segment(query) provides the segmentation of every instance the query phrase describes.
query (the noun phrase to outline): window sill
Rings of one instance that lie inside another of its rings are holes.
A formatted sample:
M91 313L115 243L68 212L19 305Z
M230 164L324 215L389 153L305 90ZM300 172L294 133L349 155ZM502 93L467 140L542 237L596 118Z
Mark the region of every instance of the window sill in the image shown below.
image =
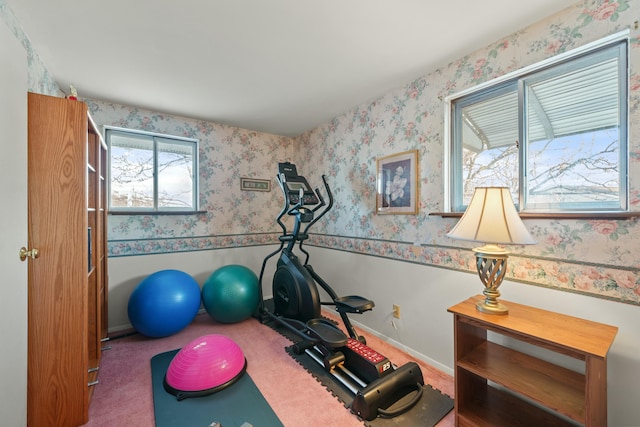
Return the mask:
M108 215L159 215L157 216L164 215L196 215L205 214L208 212L203 210L193 211L141 211L137 210L131 211L119 210L114 211L108 211Z
M604 219L625 220L640 217L640 212L570 212L554 213L522 212L518 215L523 219ZM429 216L439 216L445 218L461 218L464 212L431 212Z

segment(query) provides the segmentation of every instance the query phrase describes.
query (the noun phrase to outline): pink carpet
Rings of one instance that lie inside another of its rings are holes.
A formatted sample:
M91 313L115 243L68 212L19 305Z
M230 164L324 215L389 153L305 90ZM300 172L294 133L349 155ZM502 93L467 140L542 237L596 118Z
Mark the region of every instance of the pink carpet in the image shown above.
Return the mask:
M242 349L248 362L247 372L284 425L297 427L362 426L362 422L288 355L284 349L290 341L253 318L236 324L218 324L206 314L201 314L183 331L170 337L153 339L136 334L106 342L112 348L103 352L99 376L99 384L95 386L87 426L125 426L150 427L155 425L151 381L150 359L157 354L182 347L194 338L211 333L223 334L234 340ZM453 379L448 375L420 362L425 381L449 396L453 396L454 390ZM364 333L369 345L385 355L396 365L401 365L412 359L407 354L375 337ZM454 426L453 410L439 423L438 427Z

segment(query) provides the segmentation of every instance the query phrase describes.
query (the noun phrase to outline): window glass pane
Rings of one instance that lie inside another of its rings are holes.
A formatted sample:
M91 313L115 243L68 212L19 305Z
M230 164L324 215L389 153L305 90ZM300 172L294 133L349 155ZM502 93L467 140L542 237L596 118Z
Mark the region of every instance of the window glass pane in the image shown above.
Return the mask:
M154 168L153 141L150 137L132 134L112 133L110 137L110 153L111 207L120 208L154 208L153 185L153 172Z
M621 175L620 170L620 87L617 58L602 60L596 57L574 62L571 70L568 65L557 69L555 77L547 77L548 73L541 73L544 79L525 83L527 152L527 209L583 209L620 208Z
M194 140L142 132L106 128L105 135L110 151L110 209L125 211L157 212L164 211L197 211L197 189L198 141Z
M476 186L505 186L510 188L515 204L519 199L518 170L518 149L517 145L518 133L518 101L517 92L513 91L505 94L484 100L461 108L462 128L462 206L468 206Z
M617 127L615 129L587 132L569 136L531 142L528 146L528 189L527 206L533 208L559 209L620 208L619 195L620 186L619 177L619 133ZM597 205L593 206L594 201Z
M186 142L185 143L158 138L157 140L158 160L158 208L187 208L192 209L194 206L194 188L195 144Z
M452 101L452 146L449 152L451 164L451 206L453 211L463 212L470 201L477 186L505 186L510 188L514 201L521 211L610 211L627 209L628 152L627 105L628 91L627 40L619 40L556 62L546 61L506 80L482 88Z

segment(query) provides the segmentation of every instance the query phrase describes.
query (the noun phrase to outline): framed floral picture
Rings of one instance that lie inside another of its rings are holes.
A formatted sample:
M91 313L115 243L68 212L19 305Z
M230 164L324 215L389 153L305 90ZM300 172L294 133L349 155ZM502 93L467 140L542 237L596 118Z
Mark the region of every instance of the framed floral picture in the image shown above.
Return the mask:
M418 214L418 179L419 175L418 154L418 149L404 152L378 158L377 163L376 213L381 214Z

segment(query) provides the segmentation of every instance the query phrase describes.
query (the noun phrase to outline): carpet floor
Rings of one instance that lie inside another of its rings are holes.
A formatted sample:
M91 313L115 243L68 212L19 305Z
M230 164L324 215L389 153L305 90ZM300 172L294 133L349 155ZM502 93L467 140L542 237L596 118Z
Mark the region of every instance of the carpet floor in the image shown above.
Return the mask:
M197 337L208 334L222 334L234 340L242 349L248 362L247 371L262 394L284 425L288 427L363 426L363 422L358 418L286 353L285 348L292 343L286 338L252 318L236 324L221 324L214 321L206 313L198 315L192 324L177 334L164 338L148 338L138 334L110 340L104 344L112 348L103 352L98 379L100 383L95 386L89 412L89 421L85 426L127 426L150 427L155 425L154 415L150 359L159 353L180 348ZM425 381L452 397L454 390L452 377L419 361ZM362 332L370 346L381 352L397 365L401 365L414 358L374 336ZM437 427L446 427L455 425L452 411L438 423Z

